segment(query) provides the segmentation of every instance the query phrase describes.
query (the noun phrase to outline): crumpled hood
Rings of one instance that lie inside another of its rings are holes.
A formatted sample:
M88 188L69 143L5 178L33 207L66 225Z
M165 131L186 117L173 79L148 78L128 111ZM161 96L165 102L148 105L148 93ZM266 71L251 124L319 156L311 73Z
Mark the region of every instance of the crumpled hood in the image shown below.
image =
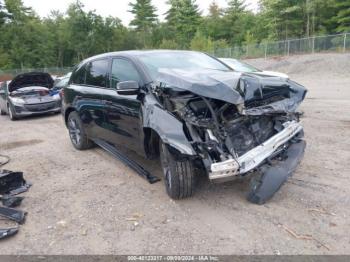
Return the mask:
M54 81L51 76L47 73L35 72L31 72L33 73L28 73L17 75L11 82L8 87L9 92L12 92L16 90L24 87L33 86L40 86L45 87L51 89L53 86Z
M168 88L177 88L185 90L201 96L220 100L237 105L245 103L246 106L254 102L260 102L270 98L279 96L285 105L279 105L279 111L283 111L287 112L294 111L303 100L307 91L304 87L288 79L284 79L279 77L267 77L246 73L229 72L213 70L192 70L188 71L180 69L160 69L157 80ZM275 110L273 108L267 111L265 107L264 113L268 113ZM256 109L253 114L258 114ZM278 104L280 102L274 102Z
M197 95L216 99L235 104L242 104L244 101L237 88L240 79L241 73L212 70L195 70L188 71L180 69L160 69L157 80L168 87L174 87L189 91Z

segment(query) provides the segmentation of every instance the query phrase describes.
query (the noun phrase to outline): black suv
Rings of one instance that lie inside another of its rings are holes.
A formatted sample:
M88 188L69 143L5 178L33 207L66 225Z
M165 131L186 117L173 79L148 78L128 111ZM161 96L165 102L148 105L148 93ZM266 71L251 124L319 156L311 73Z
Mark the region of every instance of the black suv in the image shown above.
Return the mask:
M100 145L102 141L116 148L126 147L148 158L155 158L160 155L166 189L171 198L178 199L192 196L198 171L206 174L211 181L226 181L253 174L248 199L255 203L262 204L275 193L296 168L304 153L303 129L299 121L299 114L296 110L306 95L306 89L293 81L276 77L268 77L234 72L226 65L210 55L198 52L156 50L158 51L129 51L104 54L87 59L74 68L68 86L63 89L63 115L73 146L80 150L90 148L94 142Z

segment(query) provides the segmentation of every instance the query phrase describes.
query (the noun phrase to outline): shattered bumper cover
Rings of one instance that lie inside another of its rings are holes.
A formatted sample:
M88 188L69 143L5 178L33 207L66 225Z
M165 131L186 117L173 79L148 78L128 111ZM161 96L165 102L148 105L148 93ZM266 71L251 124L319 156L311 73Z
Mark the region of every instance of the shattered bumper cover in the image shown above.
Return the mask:
M285 155L286 159L282 161L277 161L276 163L269 165L267 164L263 165L259 168L259 172L262 176L258 176L258 179L254 178L252 179L251 188L247 198L250 202L261 205L263 204L273 196L287 180L292 174L295 170L299 164L303 157L306 145L306 141L302 140L300 142L294 143L286 150Z
M256 168L265 160L273 155L280 147L286 143L296 135L303 130L302 126L299 122L291 121L284 123L284 129L280 132L272 137L262 144L254 148L248 152L241 156L236 159L232 159L217 163L211 164L211 170L209 173L209 180L224 180L240 175L244 174Z

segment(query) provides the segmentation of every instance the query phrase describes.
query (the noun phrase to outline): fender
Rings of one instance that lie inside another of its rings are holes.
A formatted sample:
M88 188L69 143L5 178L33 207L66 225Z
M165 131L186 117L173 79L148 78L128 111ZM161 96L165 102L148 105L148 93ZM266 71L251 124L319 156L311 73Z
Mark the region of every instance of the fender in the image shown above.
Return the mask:
M184 155L193 156L197 155L188 139L185 134L183 130L183 123L170 113L162 108L160 106L156 101L148 101L144 104L148 106L143 107L143 123L144 127L153 129L157 133L164 143L172 147ZM152 100L154 99L149 99L149 95L144 98L147 100Z

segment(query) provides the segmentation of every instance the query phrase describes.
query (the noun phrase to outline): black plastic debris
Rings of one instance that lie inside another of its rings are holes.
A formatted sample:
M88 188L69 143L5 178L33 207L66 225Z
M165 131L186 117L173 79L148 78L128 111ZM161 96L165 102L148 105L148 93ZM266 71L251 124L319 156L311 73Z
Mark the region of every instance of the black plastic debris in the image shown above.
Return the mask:
M23 211L10 208L4 207L0 207L0 217L3 217L16 222L20 224L23 224L25 221L25 217L27 213Z
M26 182L23 177L23 172L14 172L6 170L0 170L0 194L5 195L16 195L21 193L26 192L31 185Z
M251 189L247 197L250 202L261 205L263 204L272 197L294 172L303 157L306 145L306 142L302 140L297 143L292 144L285 153L286 159L275 164L271 165L263 165L260 169L261 176L257 178L252 177L251 185Z
M24 198L25 197L11 196L6 195L4 196L0 196L0 200L3 206L12 208L17 207L21 204Z
M27 183L23 177L23 172L16 172L5 170L0 170L0 203L4 206L0 206L0 217L5 218L9 220L17 222L18 224L22 224L25 222L26 212L20 210L12 209L15 207L19 207L25 197L14 196L22 193L27 191L32 184ZM18 232L19 228L0 229L0 240L14 235Z
M18 227L16 228L0 229L0 239L3 239L14 235L17 234L18 230Z

